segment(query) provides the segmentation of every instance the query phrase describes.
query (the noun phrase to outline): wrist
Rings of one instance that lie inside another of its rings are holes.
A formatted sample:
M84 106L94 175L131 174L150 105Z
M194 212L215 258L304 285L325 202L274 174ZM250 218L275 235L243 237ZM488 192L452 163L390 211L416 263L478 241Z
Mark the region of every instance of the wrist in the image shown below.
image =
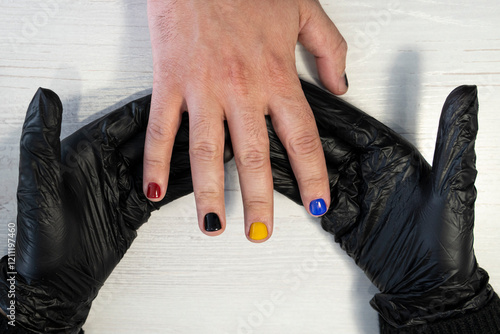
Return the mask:
M382 319L391 326L399 329L417 325L424 325L445 319L454 317L459 314L476 311L491 301L495 294L491 286L488 284L489 278L488 274L482 269L478 268L474 275L466 282L458 284L445 284L430 290L423 293L419 292L397 293L392 294L388 293L380 293L374 296L370 303L373 308L377 311Z
M388 323L381 317L379 317L379 326L381 334L398 334L402 333L411 334L438 334L455 333L482 334L494 334L499 333L500 327L500 299L494 292L491 300L483 307L473 311L461 313L453 317L439 320L434 322L430 322L419 325L409 326L402 328L395 328Z

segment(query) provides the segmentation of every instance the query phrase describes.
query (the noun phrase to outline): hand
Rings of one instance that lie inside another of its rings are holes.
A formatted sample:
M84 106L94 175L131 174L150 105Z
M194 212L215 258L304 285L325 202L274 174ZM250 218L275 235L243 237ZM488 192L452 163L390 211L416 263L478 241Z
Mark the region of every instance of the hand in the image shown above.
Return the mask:
M48 90L39 89L29 107L23 129L21 140L20 169L18 192L18 212L15 268L11 267L6 255L0 262L0 307L9 315L10 297L8 297L10 272L17 272L15 298L15 324L36 333L77 333L87 317L92 303L102 285L129 247L136 236L136 231L160 205L167 203L192 191L188 151L188 125L185 117L177 136L173 151L169 191L161 203L153 203L147 200L142 191L142 157L150 103L150 96L134 101L75 132L61 143L59 139L63 106L56 94Z
M190 154L198 221L201 230L208 235L217 235L223 232L225 225L223 160L224 138L223 120L227 119L237 165L243 198L245 221L245 233L250 241L261 242L269 239L273 230L273 189L268 140L264 115L269 114L280 139L284 144L300 189L301 199L310 213L317 216L324 214L330 203L329 184L325 161L313 115L301 89L295 66L295 48L297 39L315 56L320 77L325 86L336 95L347 91L347 80L344 72L347 44L316 0L268 0L248 1L232 0L192 1L148 0L148 14L153 53L154 77L151 111L145 146L144 163L144 192L151 201L161 200L167 188L173 141L178 128L181 112L187 110L190 116Z
M334 235L336 240L381 291L372 299L371 304L391 328L425 324L439 319L452 317L464 311L478 310L492 299L494 293L488 282L488 275L476 262L473 246L474 204L476 196L474 184L476 175L474 144L477 132L477 92L475 86L464 86L454 89L443 107L432 168L424 159L417 149L402 137L368 115L327 93L307 83L303 83L306 96L314 112L326 157L330 179L332 205L322 220L323 228ZM300 201L292 170L286 159L285 153L274 133L270 130L271 152L275 189L296 201Z

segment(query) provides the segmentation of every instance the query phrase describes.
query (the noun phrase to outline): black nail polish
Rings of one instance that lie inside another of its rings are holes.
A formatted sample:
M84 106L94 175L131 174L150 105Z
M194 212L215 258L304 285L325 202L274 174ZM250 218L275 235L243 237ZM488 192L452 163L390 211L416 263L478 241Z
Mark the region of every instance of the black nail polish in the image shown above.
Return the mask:
M204 218L204 226L206 231L208 232L212 232L217 231L221 229L221 223L219 218L217 214L215 213L208 213Z
M346 74L344 74L345 83L346 87L349 87L348 79Z

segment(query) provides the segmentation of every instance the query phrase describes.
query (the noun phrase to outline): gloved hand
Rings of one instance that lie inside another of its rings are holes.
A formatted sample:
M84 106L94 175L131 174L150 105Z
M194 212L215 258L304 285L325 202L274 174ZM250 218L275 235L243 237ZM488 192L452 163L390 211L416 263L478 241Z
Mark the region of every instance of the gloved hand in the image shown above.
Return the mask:
M136 231L158 207L192 191L188 146L188 127L187 116L183 120L174 145L167 196L161 203L153 203L147 200L142 191L142 159L145 135L150 105L150 96L134 101L80 129L60 143L60 132L62 113L62 105L56 94L49 90L39 89L29 106L22 132L18 194L18 211L15 268L9 267L6 256L0 261L0 307L9 315L10 298L8 297L10 272L17 271L15 295L15 324L36 333L77 333L87 318L93 300L106 279L123 256L136 236Z
M485 272L477 267L472 248L473 205L475 197L473 184L475 176L473 144L477 129L476 122L477 105L474 87L463 87L453 93L444 108L433 170L412 145L383 125L355 108L309 84L303 83L303 88L316 116L329 169L333 202L329 212L323 219L323 225L355 260L382 292L371 302L389 325L396 327L422 323L484 306L494 295ZM29 112L23 137L20 185L20 205L24 196L38 203L20 207L19 239L26 232L28 242L18 246L20 273L18 283L21 293L17 298L22 312L17 312L17 319L34 331L41 328L45 332L58 326L62 331L71 332L80 327L99 288L135 237L135 229L143 223L155 207L141 196L141 164L144 136L143 132L128 127L134 118L143 130L145 117L137 116L149 107L149 96L137 101L91 124L63 142L62 164L57 159L54 130L57 117L42 118L48 109L60 109L60 103L53 93L45 92L38 93ZM275 188L300 204L300 194L284 149L268 122ZM176 177L170 178L168 201L190 191L189 166L187 152L187 124L184 119L176 147ZM0 283L6 284L6 258L3 258ZM7 302L3 285L0 297L1 306L5 311ZM25 257L19 249L42 249L43 252L28 251ZM63 222L65 217L75 217L77 224ZM63 229L53 232L54 220ZM79 254L78 250L91 251L97 254ZM53 247L71 252L54 252ZM48 234L36 232L41 226ZM52 196L64 192L64 196Z
M442 112L432 168L413 145L387 127L361 111L312 85L303 82L303 88L314 113L322 141L329 172L332 203L327 213L322 219L323 228L334 235L336 240L381 292L372 299L371 304L392 328L423 324L481 308L494 296L486 271L478 267L473 248L474 205L476 194L474 183L476 175L474 144L478 128L477 121L478 102L476 86L463 86L454 90L447 99ZM300 196L286 154L274 132L268 131L271 138L271 157L275 189L300 204Z

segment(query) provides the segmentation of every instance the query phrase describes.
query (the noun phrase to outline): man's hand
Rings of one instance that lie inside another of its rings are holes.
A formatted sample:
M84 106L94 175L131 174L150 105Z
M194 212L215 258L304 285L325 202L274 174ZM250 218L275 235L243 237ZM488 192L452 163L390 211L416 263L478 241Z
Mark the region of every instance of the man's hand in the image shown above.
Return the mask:
M315 57L321 80L332 93L341 94L347 92L347 79L345 73L346 42L316 0L262 0L250 1L228 0L196 0L186 1L164 0L148 0L148 14L153 52L154 72L153 96L145 146L143 191L151 201L160 201L166 193L173 144L183 110L189 112L191 170L200 229L208 235L219 235L225 228L223 152L224 148L224 120L227 120L240 180L245 214L245 232L249 240L259 242L267 240L273 231L273 182L269 157L269 141L266 128L265 115L269 114L278 135L285 147L300 189L302 203L312 215L319 216L325 213L330 204L329 183L325 160L314 117L302 91L295 67L295 47L298 39Z

